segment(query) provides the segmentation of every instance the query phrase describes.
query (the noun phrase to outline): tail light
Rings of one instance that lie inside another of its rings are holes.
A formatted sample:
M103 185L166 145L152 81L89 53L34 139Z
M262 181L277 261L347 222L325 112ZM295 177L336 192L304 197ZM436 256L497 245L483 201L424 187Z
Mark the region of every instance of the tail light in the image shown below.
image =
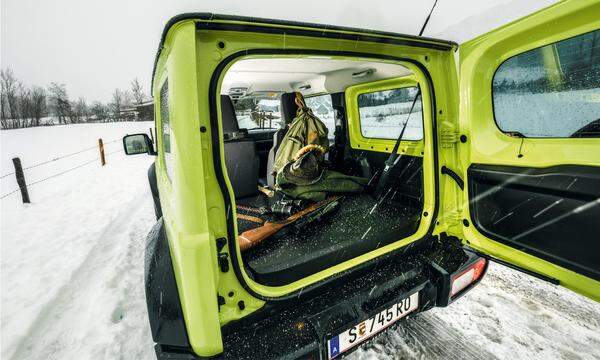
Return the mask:
M452 297L460 292L478 280L482 275L485 269L486 263L486 259L480 257L477 261L470 265L459 273L452 276L450 297Z

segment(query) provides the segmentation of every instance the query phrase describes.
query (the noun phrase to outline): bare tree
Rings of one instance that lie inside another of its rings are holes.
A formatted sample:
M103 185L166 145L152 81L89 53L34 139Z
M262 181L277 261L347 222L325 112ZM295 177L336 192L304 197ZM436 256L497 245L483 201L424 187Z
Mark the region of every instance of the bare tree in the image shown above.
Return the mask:
M133 101L135 105L139 105L143 103L146 99L146 96L141 85L140 84L137 78L135 78L131 83L131 92L133 97Z
M33 116L32 113L32 100L31 91L21 84L19 83L18 89L17 106L17 128L23 128L31 126ZM15 121L15 119L12 120Z
M71 122L72 114L72 108L68 96L65 85L52 82L48 88L50 104L54 113L57 117L60 124L66 124Z
M46 113L47 106L46 103L46 92L44 88L38 86L34 86L31 91L32 113L33 122L33 126L41 126L41 120Z
M110 109L111 115L114 121L120 121L121 117L121 110L123 109L125 100L123 90L122 92L119 88L115 89L112 96L112 100L110 104Z
M6 122L5 122L8 117L8 111L9 113L8 105L6 97L7 89L6 90L5 75L5 71L8 71L8 69L6 70L0 70L0 119L2 122L2 128L5 128Z
M109 110L107 106L98 101L95 101L92 105L90 109L90 113L94 120L103 122L107 120L109 115Z
M2 121L2 127L6 129L9 125L7 121L10 115L9 113L10 111L8 103L8 93L13 90L13 81L12 80L14 77L10 69L4 69L0 71L0 118Z
M123 90L122 92L123 96L123 108L129 108L133 107L134 103L133 97L131 91L127 90Z
M14 75L13 71L9 68L0 71L0 78L1 100L2 109L1 114L3 122L3 125L10 125L7 119L14 119L15 122L18 118L18 94L19 82Z
M71 102L64 84L52 82L47 88L36 86L26 87L17 79L11 69L6 68L0 71L0 123L2 128L13 128L43 125L42 118L50 113L57 118L59 124L65 124L83 122L93 119L97 121L107 121L111 119L115 121L134 120L136 116L135 109L132 109L133 104L141 104L146 100L146 96L138 80L134 79L131 84L131 90L115 89L112 96L112 101L106 105L96 101L90 107L83 96Z
M85 100L82 96L76 101L74 101L72 105L74 122L80 123L81 122L85 122L88 120L89 114L89 109Z
M0 100L2 108L0 115L2 128L20 128L32 126L39 126L41 118L46 114L46 93L44 89L40 87L25 87L15 76L11 69L5 69L0 71Z

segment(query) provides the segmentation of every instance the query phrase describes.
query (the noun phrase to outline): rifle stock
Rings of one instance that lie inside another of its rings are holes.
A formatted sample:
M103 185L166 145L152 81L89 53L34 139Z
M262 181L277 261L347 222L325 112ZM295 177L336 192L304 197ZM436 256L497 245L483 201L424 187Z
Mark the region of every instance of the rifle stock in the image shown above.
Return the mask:
M256 245L265 239L273 235L283 228L285 225L278 223L266 222L265 224L259 227L252 229L248 230L244 232L238 236L238 241L241 251L244 251Z
M238 241L241 251L244 251L258 244L267 238L277 233L282 229L300 219L304 216L313 212L340 198L340 196L332 196L324 200L311 205L304 209L292 215L286 219L280 222L265 222L262 226L245 231L238 236Z

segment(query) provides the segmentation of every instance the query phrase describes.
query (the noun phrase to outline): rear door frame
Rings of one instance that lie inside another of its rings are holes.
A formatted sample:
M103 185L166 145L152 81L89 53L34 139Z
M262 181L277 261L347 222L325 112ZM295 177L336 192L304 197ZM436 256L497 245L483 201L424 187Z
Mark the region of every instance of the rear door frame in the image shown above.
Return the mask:
M362 267L398 253L401 247L432 233L439 204L438 188L437 131L438 108L449 114L456 113L456 72L453 64L455 44L447 41L398 34L293 22L199 13L180 15L170 20L164 30L156 59L153 77L153 94L158 95L158 81L165 72L169 74L169 91L173 92L172 105L173 193L166 201L172 211L165 211L166 229L173 261L173 268L190 343L195 353L206 357L222 352L220 326L245 317L264 306L266 302L283 302L316 293L325 285ZM284 286L265 286L252 280L245 270L237 242L236 220L231 211L235 199L225 168L219 92L224 73L233 60L251 53L256 55L301 54L309 56L329 55L347 57L362 57L402 63L417 73L423 89L423 101L431 104L430 127L426 136L432 137L424 154L431 160L428 170L432 206L428 210L424 231ZM159 188L165 180L163 163L157 162Z

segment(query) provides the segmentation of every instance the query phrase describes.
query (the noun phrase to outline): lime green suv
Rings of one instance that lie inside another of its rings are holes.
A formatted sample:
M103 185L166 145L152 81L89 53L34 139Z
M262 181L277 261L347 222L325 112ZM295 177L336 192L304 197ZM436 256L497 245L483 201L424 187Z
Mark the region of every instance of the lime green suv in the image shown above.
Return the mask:
M145 266L148 313L158 359L237 358L338 358L405 316L452 303L481 281L490 259L600 301L600 17L599 1L564 1L460 45L448 41L384 32L293 22L200 13L176 16L165 26L155 63L152 92L155 100L156 145L144 133L124 137L125 153L157 155L149 175L158 221L148 237ZM387 171L387 187L376 197L370 189L336 198L336 212L276 232L254 247L242 251L237 240L243 232L287 221L291 206L307 206L279 196L273 166L277 151L297 113L296 93L301 93L312 111L328 128L329 149L323 163L332 171L373 180Z

